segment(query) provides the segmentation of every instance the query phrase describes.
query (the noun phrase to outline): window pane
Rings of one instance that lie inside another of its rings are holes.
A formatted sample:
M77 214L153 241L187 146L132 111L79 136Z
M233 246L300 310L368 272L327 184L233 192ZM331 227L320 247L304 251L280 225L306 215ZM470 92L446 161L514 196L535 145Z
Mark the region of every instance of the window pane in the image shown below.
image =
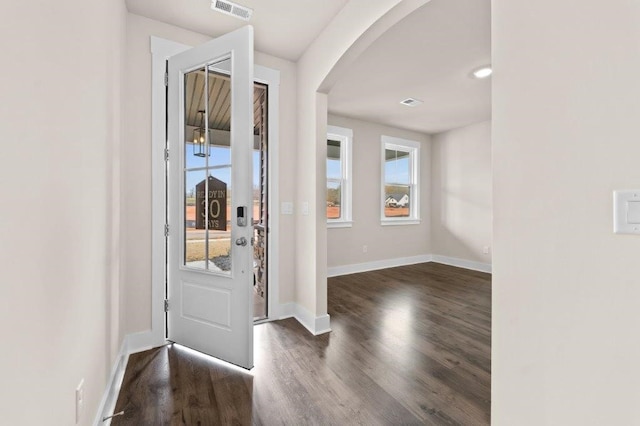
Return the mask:
M410 161L410 156L409 152L386 149L385 152L385 183L390 184L398 184L407 185L411 184Z
M339 219L341 216L341 182L329 181L327 183L327 219Z
M410 217L410 185L385 185L385 198L384 202L385 206L385 217Z
M207 201L208 205L206 219L208 232L206 241L208 258L207 269L214 272L230 274L232 261L230 236L231 228L231 134L231 86L230 77L221 71L230 67L229 59L209 66L207 87L209 91L208 102L208 121L210 145L208 151L207 163L209 167L207 171L208 187Z
M231 227L231 176L231 167L225 167L227 168L215 169L209 172L209 193L208 199L209 205L208 212L209 216L208 225L208 236L207 240L209 260L208 269L217 272L230 273L231 267L231 243L230 239Z
M207 99L205 69L201 68L185 74L185 96L184 139L185 143L184 148L185 168L193 168L206 166L206 134L208 130L208 124L206 118L206 110L205 106Z
M185 172L185 254L184 265L193 268L202 269L206 269L206 251L205 244L207 232L204 221L204 211L202 200L205 198L206 172L202 170L203 171Z
M340 146L340 141L328 140L327 143L327 178L336 179L342 179L341 155Z
M224 74L230 63L227 59L189 73L185 77L185 149L184 153L185 187L185 236L184 265L188 267L230 274L231 259L230 226L231 187L230 130L230 113L231 97L229 76Z
M185 167L189 169L211 166L215 154L212 150L214 146L229 148L230 142L230 122L231 90L229 76L216 71L217 67L225 68L231 62L227 59L211 65L207 73L204 68L195 70L185 75L185 114L184 119L185 143L184 147Z

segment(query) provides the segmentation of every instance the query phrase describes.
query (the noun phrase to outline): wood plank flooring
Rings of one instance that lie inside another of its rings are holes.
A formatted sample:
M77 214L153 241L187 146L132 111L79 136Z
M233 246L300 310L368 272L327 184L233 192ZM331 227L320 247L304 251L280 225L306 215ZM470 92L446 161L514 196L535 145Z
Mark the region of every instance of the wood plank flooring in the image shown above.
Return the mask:
M328 279L328 295L332 332L314 338L294 318L255 326L255 368L250 372L231 367L176 345L169 345L131 355L115 411L124 410L126 415L114 418L112 425L369 425L444 424L481 425L490 423L490 388L491 292L490 275L432 263L427 263Z

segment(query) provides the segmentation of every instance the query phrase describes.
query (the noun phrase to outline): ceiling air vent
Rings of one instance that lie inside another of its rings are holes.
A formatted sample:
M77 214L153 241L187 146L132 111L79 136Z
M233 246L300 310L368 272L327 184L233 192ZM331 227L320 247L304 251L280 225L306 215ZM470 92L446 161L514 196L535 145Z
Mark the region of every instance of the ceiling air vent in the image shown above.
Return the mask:
M410 106L412 107L417 106L424 103L423 102L423 101L413 98L408 98L400 102L402 104L406 106Z
M228 15L230 15L242 19L246 21L250 20L253 12L253 10L244 6L242 6L227 0L213 0L211 6L212 9Z

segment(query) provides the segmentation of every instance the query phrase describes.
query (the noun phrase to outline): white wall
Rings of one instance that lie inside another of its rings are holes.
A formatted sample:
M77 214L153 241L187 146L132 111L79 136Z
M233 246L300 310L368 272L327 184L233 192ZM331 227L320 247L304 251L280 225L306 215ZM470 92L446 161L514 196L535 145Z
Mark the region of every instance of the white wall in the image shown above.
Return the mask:
M118 152L120 141L120 104L121 62L124 45L125 10L123 1L106 0L94 1L66 0L54 2L36 0L29 2L3 2L0 8L0 37L3 41L3 65L0 71L0 132L3 152L0 156L0 196L3 202L0 212L0 319L3 341L0 369L3 391L0 400L0 423L10 425L75 425L75 389L81 379L85 380L85 408L80 424L92 424L122 337L119 332L118 241Z
M433 135L432 170L432 196L431 200L432 218L432 253L438 255L490 264L492 255L483 253L483 247L492 245L492 185L491 162L491 123L487 121Z
M123 318L126 334L151 329L151 230L150 226L151 208L151 68L150 35L193 46L206 42L210 37L136 15L127 14L126 100L124 108L124 141L122 155L122 181L126 183L122 189L122 236L123 246L121 279L124 285ZM279 124L280 128L279 149L279 174L276 178L282 201L293 201L295 192L296 116L295 102L296 76L295 64L256 51L255 63L281 71ZM294 216L282 215L280 219L280 244L279 287L281 304L295 300L293 275L295 248L293 231ZM280 204L277 200L274 207L276 213Z
M430 137L423 134L399 129L359 120L333 115L328 115L328 124L353 129L353 228L331 228L327 230L327 260L329 268L392 259L425 255L430 254L430 198L431 150ZM382 226L380 217L381 153L381 135L397 137L421 142L421 176L420 207L421 223L417 225L391 226ZM363 245L367 245L367 253L363 253Z
M492 3L493 33L493 124L494 216L492 370L492 420L495 425L568 425L639 424L640 361L640 274L640 236L612 234L612 190L640 188L640 2L617 0L607 2L496 0Z

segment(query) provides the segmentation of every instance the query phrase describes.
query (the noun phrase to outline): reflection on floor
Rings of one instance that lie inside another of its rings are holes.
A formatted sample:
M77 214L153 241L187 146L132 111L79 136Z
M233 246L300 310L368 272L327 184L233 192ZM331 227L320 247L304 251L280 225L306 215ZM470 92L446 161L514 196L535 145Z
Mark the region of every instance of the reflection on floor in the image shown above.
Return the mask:
M293 318L255 326L255 368L248 372L174 345L166 346L135 354L130 357L115 412L124 410L125 414L114 419L112 425L223 425L232 424L245 425L366 424L456 424L481 425L490 423L490 394L491 292L490 275L432 263L428 263L328 279L328 295L332 332L314 337Z

